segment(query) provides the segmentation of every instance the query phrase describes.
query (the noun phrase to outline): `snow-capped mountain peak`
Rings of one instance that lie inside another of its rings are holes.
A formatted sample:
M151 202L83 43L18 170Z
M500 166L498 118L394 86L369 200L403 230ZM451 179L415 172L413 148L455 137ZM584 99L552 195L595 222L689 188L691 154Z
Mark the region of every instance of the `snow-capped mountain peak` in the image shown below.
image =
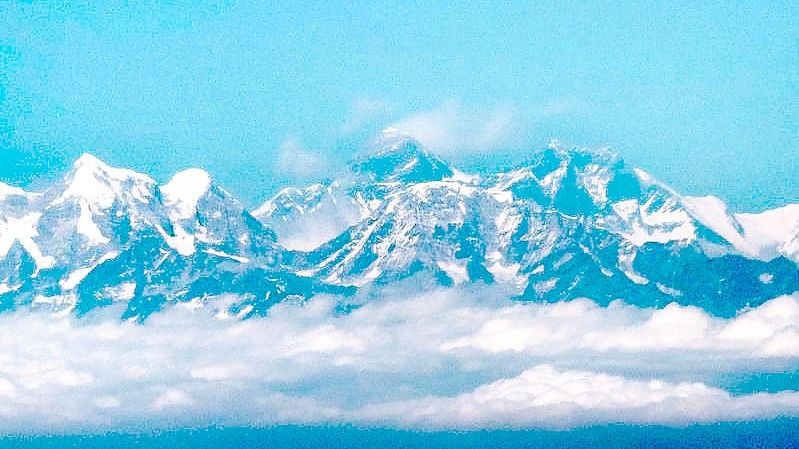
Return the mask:
M374 157L383 156L392 152L402 151L406 147L414 147L421 148L422 144L408 133L397 128L391 127L387 127L380 132L369 144L366 152L369 156Z
M640 168L628 167L617 153L609 149L570 148L556 142L531 155L527 164L508 172L479 176L469 175L452 168L397 130L388 130L376 139L384 144L356 160L356 164L390 167L389 176L365 176L343 192L350 202L339 199L334 204L365 204L362 218L327 236L328 243L310 245L301 271L336 284L362 286L373 282L384 283L426 271L445 284L478 281L507 283L523 290L522 297L560 299L584 295L609 300L621 296L649 301L670 301L683 296L726 298L715 309L729 313L737 289L746 286L756 292L773 287L773 278L799 286L795 266L786 268L785 259L763 258L753 249L736 217L719 199L684 197ZM300 225L312 231L323 218L313 214L320 201L307 195L284 195L285 205L278 221L268 215L264 221L289 230ZM392 176L404 167L417 167L416 154L441 162L452 174L441 178ZM682 266L716 270L719 277L703 281L708 285L698 286L678 273ZM770 287L764 288L759 273L743 276L734 272L747 269L769 271ZM773 254L793 254L790 242L772 250ZM732 279L740 279L741 285L726 284Z
M77 158L73 164L73 167L78 168L87 168L91 169L95 168L100 169L107 169L110 167L101 160L92 154L87 152L84 152Z
M129 179L152 180L149 176L134 171L126 168L117 168L109 165L90 153L83 153L73 164L72 170L68 176L74 179L89 177L115 179L113 180L124 181Z
M221 187L214 185L206 171L190 168L177 174L161 187L151 178L131 170L112 167L87 153L78 159L66 175L40 196L30 195L31 201L16 200L21 191L13 188L3 189L11 195L0 203L0 309L21 304L49 308L62 314L75 310L79 313L117 301L129 301L125 317L141 318L160 308L164 301L204 294L241 292L243 298L260 298L242 316L289 295L307 296L313 287L310 280L299 280L297 286L288 285L299 277L280 267L281 251L274 246L274 234L250 215L239 201Z
M174 217L178 219L187 219L192 217L196 212L198 203L201 198L208 193L211 186L211 177L206 171L196 168L190 168L177 173L171 179L168 183L160 187L161 194L165 205L174 211Z
M122 198L130 202L149 203L152 197L152 190L156 183L151 177L128 169L111 167L89 153L84 153L74 164L72 168L63 181L63 190L49 204L58 205L70 199L77 200L82 200L87 204L100 209L107 209L113 206L115 200Z
M373 140L365 152L357 157L350 165L351 169L357 174L363 175L376 182L419 182L435 180L440 180L453 174L451 169L444 161L424 147L420 142L409 135L395 128L387 128L381 132L379 136Z

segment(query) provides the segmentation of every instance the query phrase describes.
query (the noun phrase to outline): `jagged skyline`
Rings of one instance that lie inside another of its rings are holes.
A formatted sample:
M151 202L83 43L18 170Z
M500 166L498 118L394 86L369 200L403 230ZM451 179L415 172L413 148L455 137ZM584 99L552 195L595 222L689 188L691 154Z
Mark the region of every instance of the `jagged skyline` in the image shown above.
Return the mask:
M190 166L203 167L251 207L284 186L307 182L329 167L342 167L362 141L391 123L409 130L435 151L454 155L456 148L468 153L469 164L485 164L516 158L553 137L575 146L612 146L635 165L650 167L658 178L687 194L715 194L740 211L755 211L799 201L799 188L791 167L799 166L798 82L796 4L752 2L741 5L649 2L629 8L560 1L558 7L514 1L487 12L485 5L465 3L450 7L399 3L386 8L376 4L342 7L326 3L310 14L301 3L242 0L231 2L175 2L131 6L116 2L2 2L0 10L0 159L0 179L16 184L47 185L87 150L118 166L132 167L164 182L173 173Z
M272 305L291 298L306 300L318 294L351 291L371 285L390 285L418 276L425 285L497 284L524 301L555 301L589 297L603 305L618 298L642 306L662 306L672 301L699 306L714 314L729 316L741 308L799 289L799 205L791 205L758 214L734 213L717 197L685 197L607 149L570 148L554 143L533 155L528 164L507 172L470 174L456 169L406 133L388 127L338 177L300 189L288 187L256 209L250 209L201 169L185 169L162 185L146 175L108 165L88 153L80 157L63 179L39 194L10 187L0 188L0 254L5 258L0 283L8 307L48 307L61 314L83 313L124 300L128 305L122 317L142 320L174 301L219 307L210 299L227 293L240 299L223 305L219 312L244 317L265 314Z

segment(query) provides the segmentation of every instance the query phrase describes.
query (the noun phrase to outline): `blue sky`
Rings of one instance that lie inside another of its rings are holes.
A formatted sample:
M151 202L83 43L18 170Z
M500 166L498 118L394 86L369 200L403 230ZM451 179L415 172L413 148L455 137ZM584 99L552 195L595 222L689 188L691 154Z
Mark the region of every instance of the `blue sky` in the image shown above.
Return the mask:
M253 205L282 185L315 179L342 165L362 142L385 125L402 124L420 133L450 159L465 166L490 168L524 158L525 153L557 138L569 144L616 147L630 163L643 166L684 193L719 195L741 211L799 201L799 76L799 4L792 2L700 2L555 2L551 4L404 2L140 2L133 6L114 1L84 2L6 1L0 5L0 180L32 187L43 185L62 173L79 153L88 150L116 165L129 166L163 180L176 170L194 165L208 169L219 182Z

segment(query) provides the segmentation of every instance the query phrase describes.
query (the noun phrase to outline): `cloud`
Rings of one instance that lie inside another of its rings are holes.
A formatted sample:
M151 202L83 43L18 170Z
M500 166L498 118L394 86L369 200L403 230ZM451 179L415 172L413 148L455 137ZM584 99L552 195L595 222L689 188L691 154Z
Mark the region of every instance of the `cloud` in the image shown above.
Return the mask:
M169 388L163 393L156 397L151 406L156 410L163 410L163 408L190 405L192 402L191 398L183 391L173 388Z
M567 99L559 99L528 111L522 111L509 103L501 103L487 109L467 108L456 100L449 100L430 109L417 112L402 118L391 125L410 134L434 150L445 153L459 151L489 151L499 149L512 149L524 145L526 139L525 134L540 121L556 116L566 114L575 110L580 103Z
M419 428L556 427L616 422L680 424L689 422L771 418L780 415L799 416L799 399L794 391L732 394L720 387L719 379L758 373L793 372L799 362L799 296L782 296L730 319L715 318L698 309L674 304L660 310L644 309L617 302L603 308L588 299L548 304L513 302L496 289L444 289L409 295L407 286L345 298L321 296L302 304L286 303L275 306L267 317L241 321L214 318L217 307L230 303L230 297L204 298L205 308L170 307L141 324L120 322L105 311L79 319L22 311L0 315L0 418L6 431L45 432L76 428L106 430L157 425L266 425L278 423L342 423ZM338 306L345 301L356 307L344 314Z
M493 149L512 139L519 126L515 111L508 105L500 105L489 111L473 111L465 109L458 101L450 100L429 110L421 111L402 118L391 125L408 133L436 151L445 152L451 152L457 150L486 150Z
M268 224L276 233L279 243L287 249L305 251L309 251L338 236L361 219L361 206L344 192L340 185L336 184L328 187L328 195L324 196L321 201L314 205L313 210L299 215L291 221L273 220Z
M712 317L698 307L670 304L661 309L641 309L616 302L605 309L588 300L562 302L536 309L527 305L511 306L491 312L483 317L483 324L474 332L442 344L440 349L447 351L469 348L489 352L511 351L545 355L551 352L550 345L556 345L558 353L570 350L644 352L679 350L685 354L689 351L704 352L708 351L719 352L732 351L739 357L799 357L799 303L793 296L783 296L771 300L756 308L742 312L735 319L727 320Z
M745 395L734 397L722 390L697 382L668 383L657 380L634 380L620 376L584 371L559 370L549 365L538 365L523 372L518 376L487 383L470 392L449 398L434 397L367 407L358 413L362 418L376 420L399 420L407 426L434 428L533 427L560 428L599 422L650 423L680 424L694 422L741 420L773 418L799 412L799 392Z
M566 114L574 112L576 110L588 107L588 106L585 102L569 98L562 98L542 105L533 112L536 119L543 119Z
M281 143L276 161L276 169L284 173L295 176L304 177L308 177L318 175L325 172L329 167L329 162L325 156L320 152L313 151L306 148L299 139L293 137L289 137Z

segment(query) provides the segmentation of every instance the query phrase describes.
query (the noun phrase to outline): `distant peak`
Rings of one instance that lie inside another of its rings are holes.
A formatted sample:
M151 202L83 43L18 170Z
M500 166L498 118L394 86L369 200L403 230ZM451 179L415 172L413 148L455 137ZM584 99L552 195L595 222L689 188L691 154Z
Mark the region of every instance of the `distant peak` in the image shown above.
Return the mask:
M359 155L351 164L352 170L362 173L369 173L376 179L382 181L423 181L436 180L452 175L452 171L445 162L430 152L417 140L407 133L394 127L388 127L381 131L369 144L364 152Z
M547 144L547 148L554 150L561 151L565 151L566 146L558 139L556 138L551 138Z
M169 182L160 188L165 204L175 208L177 218L190 218L196 211L197 205L199 201L209 190L212 182L209 174L204 170L197 168L191 168L176 173Z
M405 151L427 153L427 151L421 143L410 134L397 128L391 127L387 127L380 132L376 137L372 139L367 148L366 156L381 156L396 152Z
M570 146L563 143L557 139L551 139L547 145L546 150L540 152L534 156L534 161L539 164L542 158L555 158L560 161L567 164L579 167L585 167L591 165L596 165L611 168L623 167L624 163L618 152L608 147L586 147Z
M108 168L108 165L101 160L90 153L84 152L74 163L74 168Z
M129 169L111 167L90 153L83 153L74 163L72 168L64 179L64 189L50 204L59 204L68 199L81 199L100 208L110 208L116 198L129 196L139 202L147 202L150 194L150 189L155 185L155 181L148 176Z
M199 168L189 168L174 174L168 184L163 187L166 187L172 185L182 184L193 185L198 189L207 190L211 183L211 175L206 171Z
M579 154L590 155L602 158L619 158L619 153L615 150L607 146L597 147L586 147L566 144L556 138L551 138L546 147L551 150L561 153L570 154Z
M72 171L70 173L73 182L82 178L107 178L122 181L134 179L151 183L152 179L148 176L129 169L112 167L92 154L85 152L74 162Z

